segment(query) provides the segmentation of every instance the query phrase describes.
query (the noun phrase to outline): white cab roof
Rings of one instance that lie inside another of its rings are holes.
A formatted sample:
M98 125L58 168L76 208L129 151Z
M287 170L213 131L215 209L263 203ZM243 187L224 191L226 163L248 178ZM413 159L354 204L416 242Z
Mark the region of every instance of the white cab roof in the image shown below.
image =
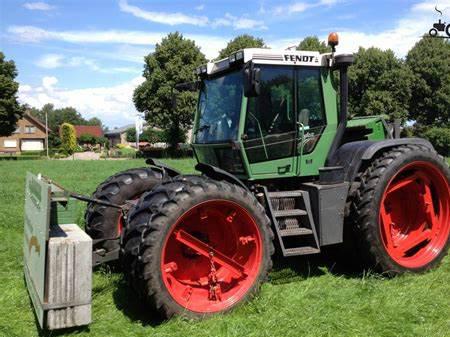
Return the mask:
M284 65L305 66L314 66L312 67L328 66L328 58L330 54L321 54L315 51L280 50L264 48L249 48L236 52L237 53L242 51L244 55L243 60L243 64L251 61L256 64ZM219 60L210 62L207 65L207 74L213 74L225 70L230 67L229 58Z

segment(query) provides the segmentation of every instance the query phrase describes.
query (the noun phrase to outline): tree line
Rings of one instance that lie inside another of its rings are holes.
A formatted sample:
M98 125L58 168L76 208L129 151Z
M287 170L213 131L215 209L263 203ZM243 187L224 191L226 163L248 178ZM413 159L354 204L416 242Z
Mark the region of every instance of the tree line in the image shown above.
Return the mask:
M349 117L375 115L382 115L389 120L401 119L405 126L405 121L415 121L414 127L404 128L407 135L420 135L431 139L444 154L450 155L449 151L438 144L445 143L450 144L450 44L447 40L423 37L408 53L404 59L396 57L392 50L382 50L378 48L360 48L355 55L355 62L349 71ZM194 41L184 38L182 34L176 32L168 35L156 46L155 51L145 57L144 72L145 81L134 92L134 102L137 110L146 113L146 118L150 125L169 130L175 137L170 138L173 146L182 141L181 137L192 125L196 102L196 96L192 93L181 93L178 98L181 103L174 107L171 99L173 86L177 83L195 81L194 69L206 62L206 58ZM218 59L223 58L242 48L268 48L263 39L244 34L234 38L219 53ZM329 47L315 36L310 36L302 40L295 49L300 50L318 51L322 53L331 51Z
M382 50L378 48L360 48L355 55L355 62L349 71L349 110L350 116L382 115L389 120L400 118L405 126L413 124L405 121L413 121L415 125L406 127L404 131L408 136L417 135L430 139L443 154L450 155L450 41L443 39L423 37L412 48L404 58L398 58L392 50ZM169 34L156 45L155 51L145 57L143 74L145 81L134 90L133 100L137 110L145 113L148 125L164 130L167 138L174 149L178 143L185 141L185 133L192 125L198 94L190 92L182 92L177 95L177 103L175 107L172 100L174 84L195 81L195 69L208 61L194 41L186 38L179 32ZM16 122L23 112L23 107L17 101L18 84L14 79L18 75L13 61L6 61L4 55L0 51L0 135L7 135L14 131ZM47 105L40 109L31 109L31 112L42 120L46 110L49 117L49 125L52 130L57 129L62 122L77 124L102 125L96 117L86 121L74 108L54 109L53 105ZM244 34L229 41L226 47L219 51L218 59L223 58L242 48L269 48L262 38ZM300 50L318 51L322 53L330 51L329 47L315 36L310 36L302 40L296 48Z

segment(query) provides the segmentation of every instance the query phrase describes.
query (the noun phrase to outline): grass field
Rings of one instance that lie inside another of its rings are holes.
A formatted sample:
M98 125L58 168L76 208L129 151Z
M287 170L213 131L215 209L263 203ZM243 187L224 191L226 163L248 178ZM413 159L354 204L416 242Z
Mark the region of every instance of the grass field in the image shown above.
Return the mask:
M87 328L46 334L39 331L24 284L22 268L22 238L24 191L24 180L26 171L39 172L50 177L69 189L87 194L93 192L97 184L113 173L127 168L143 166L144 160L128 160L124 161L43 161L0 162L0 336L17 336L23 337L43 335L114 336L275 336L285 337L294 336L450 336L450 258L446 258L440 268L423 275L408 275L392 279L386 279L376 275L340 271L329 257L299 258L277 261L270 281L264 285L258 297L251 302L226 315L218 316L202 321L190 321L182 319L173 319L167 322L157 322L151 318L151 312L135 298L133 292L128 289L121 274L112 273L104 269L95 272L93 287L93 323ZM166 160L167 163L185 172L193 172L193 160Z

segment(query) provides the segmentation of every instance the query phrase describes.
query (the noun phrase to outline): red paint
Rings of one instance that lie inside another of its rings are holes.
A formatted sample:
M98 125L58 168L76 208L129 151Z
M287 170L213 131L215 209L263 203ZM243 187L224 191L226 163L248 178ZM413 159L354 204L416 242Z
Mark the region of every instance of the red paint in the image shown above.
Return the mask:
M161 272L164 283L171 297L180 305L189 310L200 313L210 313L222 311L230 307L242 298L248 291L254 283L259 273L262 260L262 250L263 245L260 231L254 219L246 209L234 202L226 200L210 200L195 206L183 214L173 226L163 245L161 261Z
M450 227L450 190L446 177L439 169L429 162L416 161L405 166L388 182L381 202L379 215L380 231L384 247L392 259L400 265L406 268L420 268L431 262L442 250L445 246L449 237Z
M123 215L121 210L119 210L120 214L119 215L117 229L118 227L118 236L120 236L122 234L123 230Z

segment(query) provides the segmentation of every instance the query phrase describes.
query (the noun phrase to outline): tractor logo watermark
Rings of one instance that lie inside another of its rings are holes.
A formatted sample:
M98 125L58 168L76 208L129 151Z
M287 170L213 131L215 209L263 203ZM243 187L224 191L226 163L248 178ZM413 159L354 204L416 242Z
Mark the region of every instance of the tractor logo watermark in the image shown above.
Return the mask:
M434 23L432 28L429 31L429 35L430 37L443 38L450 38L450 22L448 25L440 19L439 18L438 22ZM440 13L441 17L442 15L442 11L438 10L437 5L435 8L436 12ZM448 36L442 35L441 35L441 32L445 33Z

